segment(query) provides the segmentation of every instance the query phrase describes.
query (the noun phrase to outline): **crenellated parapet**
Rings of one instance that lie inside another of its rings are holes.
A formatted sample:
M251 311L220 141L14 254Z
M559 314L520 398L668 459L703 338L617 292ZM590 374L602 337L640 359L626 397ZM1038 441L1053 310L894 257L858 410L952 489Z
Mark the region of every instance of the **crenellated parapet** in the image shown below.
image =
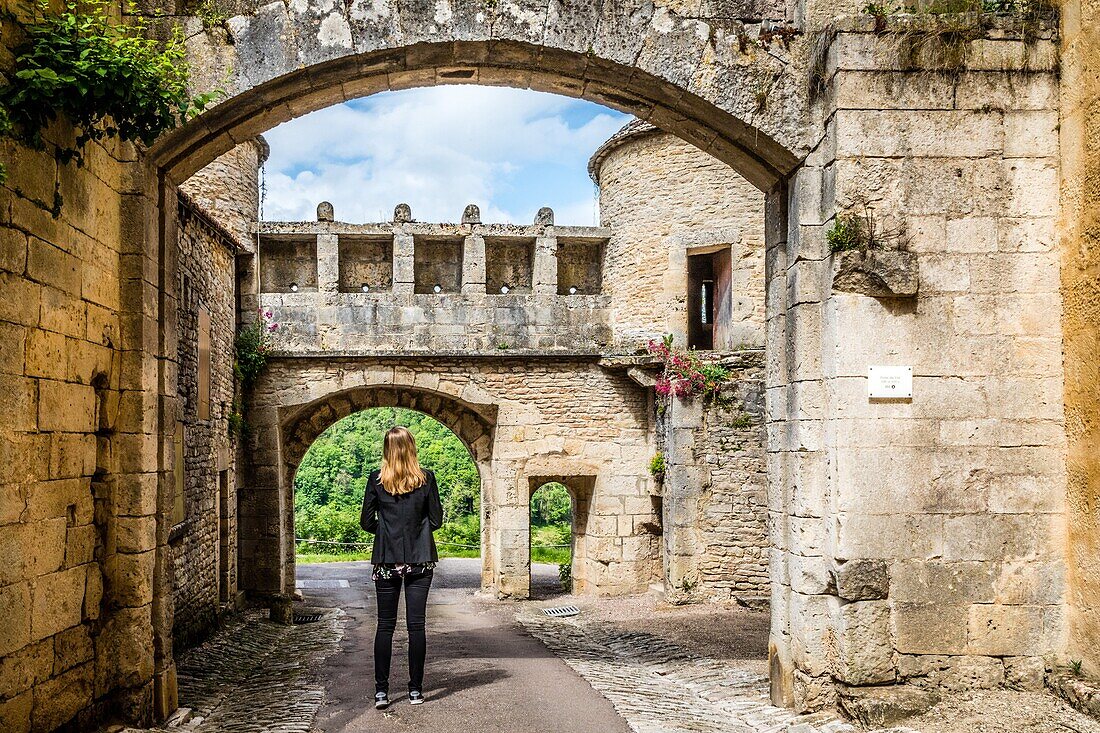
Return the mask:
M253 227L258 250L252 283L252 300L278 323L277 349L289 353L378 353L459 352L463 353L538 352L597 353L611 343L608 297L602 293L602 251L612 232L603 227L554 226L552 210L542 209L533 225L482 224L477 206L467 206L461 224L413 222L411 209L405 203L396 207L392 222L356 224L335 221L331 204L321 203L317 222L263 222Z

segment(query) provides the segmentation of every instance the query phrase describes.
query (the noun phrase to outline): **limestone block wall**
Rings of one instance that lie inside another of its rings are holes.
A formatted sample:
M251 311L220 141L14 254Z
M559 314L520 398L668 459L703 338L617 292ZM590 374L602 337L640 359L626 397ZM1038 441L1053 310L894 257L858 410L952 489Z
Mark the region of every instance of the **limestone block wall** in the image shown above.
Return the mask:
M237 249L235 238L194 203L182 196L179 211L179 277L180 307L178 313L179 400L183 434L182 493L170 536L174 614L173 638L176 649L185 648L201 638L216 625L223 606L236 599L236 494L235 439L230 435L229 416L234 407L233 345L236 329L235 274L234 265ZM200 370L206 373L201 379L209 385L200 385ZM200 401L208 404L201 410Z
M71 139L74 131L58 123L47 132L45 151L28 150L6 140L0 146L9 177L0 187L0 405L0 640L0 731L49 731L68 723L75 729L92 729L105 709L135 720L150 720L154 710L154 674L166 669L154 653L157 474L156 398L147 398L155 370L139 349L151 324L145 304L157 301L144 286L126 287L143 278L142 223L146 203L135 148L111 141L88 144L85 167L59 166L54 156L54 141ZM4 40L16 37L9 20L4 19ZM4 72L12 56L6 53L0 59ZM54 212L55 192L62 195L61 207Z
M766 606L770 593L764 407L763 351L745 351L719 359L734 373L717 400L665 398L658 414L657 445L665 460L665 473L661 485L664 537L665 596L678 601L705 599L736 602L753 607Z
M1061 110L1060 114L1062 182L1060 244L1062 261L1063 335L1065 358L1065 400L1068 447L1068 488L1067 499L1069 530L1068 565L1070 584L1070 658L1083 661L1087 674L1100 677L1100 524L1095 509L1100 492L1100 364L1100 250L1096 245L1100 206L1096 191L1100 173L1100 90L1096 75L1100 65L1100 14L1094 5L1073 0L1062 5Z
M823 66L827 85L819 104L827 123L821 143L790 184L788 241L768 251L769 266L786 274L768 294L768 325L784 339L782 371L769 369L769 452L790 457L769 473L773 536L773 696L810 708L849 693L849 686L898 681L933 685L1041 685L1044 661L1065 649L1065 449L1058 254L1058 86L1054 42L1006 37L967 42L960 66L947 74L900 70L898 37L858 21L836 35ZM920 265L919 295L911 301L831 291L834 259L824 238L837 212L869 202L883 227L903 228ZM868 365L913 366L912 400L869 400Z
M590 172L599 185L601 223L613 232L606 248L604 284L611 303L615 343L626 348L666 333L674 334L679 345L687 342L687 254L727 248L731 256L732 293L728 332L719 350L742 346L764 344L764 195L724 163L683 140L644 123L632 122L597 151L590 164Z
M260 592L285 592L293 588L292 474L309 441L329 424L354 411L380 405L402 405L436 416L464 439L474 456L482 476L484 584L503 597L525 597L529 591L529 494L547 480L565 480L586 492L587 514L579 522L574 576L587 593L614 594L643 591L660 576L659 518L652 498L648 463L654 449L646 392L622 373L601 368L593 358L565 357L546 359L511 357L346 358L337 355L276 358L255 390L251 414L254 428L250 452L255 466L241 486L242 584Z
M258 224L258 303L280 325L274 339L276 349L287 353L356 352L431 352L496 353L512 351L598 352L610 345L609 296L602 294L599 281L600 251L610 232L603 228L538 225L391 223L357 225L326 221Z

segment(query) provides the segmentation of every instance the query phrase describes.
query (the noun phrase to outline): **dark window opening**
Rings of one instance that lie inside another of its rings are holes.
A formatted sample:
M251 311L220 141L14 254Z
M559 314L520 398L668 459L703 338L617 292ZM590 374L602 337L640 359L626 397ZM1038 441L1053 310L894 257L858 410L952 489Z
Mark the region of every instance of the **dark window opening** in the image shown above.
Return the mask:
M730 319L731 259L729 249L724 248L717 251L688 256L687 310L688 314L688 347L697 350L707 350L729 348L727 333Z

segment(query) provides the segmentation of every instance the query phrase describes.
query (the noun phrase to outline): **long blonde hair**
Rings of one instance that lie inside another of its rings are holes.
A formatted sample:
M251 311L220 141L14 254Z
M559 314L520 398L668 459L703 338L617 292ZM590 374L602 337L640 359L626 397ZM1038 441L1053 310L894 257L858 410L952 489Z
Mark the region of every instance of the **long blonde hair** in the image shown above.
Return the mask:
M380 475L380 481L387 492L396 495L405 494L411 492L425 483L426 477L418 461L415 439L407 427L397 426L388 431L384 437L383 454Z

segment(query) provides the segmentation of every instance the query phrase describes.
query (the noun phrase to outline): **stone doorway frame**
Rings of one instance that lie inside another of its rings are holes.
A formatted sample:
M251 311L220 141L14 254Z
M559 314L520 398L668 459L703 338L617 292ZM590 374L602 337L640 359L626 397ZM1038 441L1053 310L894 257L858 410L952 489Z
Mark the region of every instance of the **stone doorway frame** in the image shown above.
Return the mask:
M578 474L576 475L528 475L528 516L530 516L530 501L536 492L551 483L557 483L566 487L571 501L571 538L570 542L572 589L573 594L584 594L589 583L587 543L587 528L592 500L598 478L597 474ZM530 555L527 569L530 578ZM530 541L527 550L530 551Z

